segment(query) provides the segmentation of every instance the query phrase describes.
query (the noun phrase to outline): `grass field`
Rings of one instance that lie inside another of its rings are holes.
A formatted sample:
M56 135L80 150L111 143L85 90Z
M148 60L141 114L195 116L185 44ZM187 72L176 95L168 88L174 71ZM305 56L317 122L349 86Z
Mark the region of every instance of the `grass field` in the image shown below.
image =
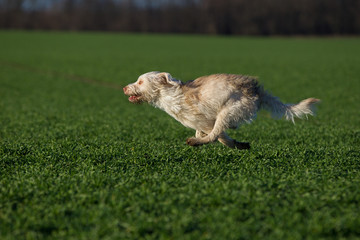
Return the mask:
M80 33L4 32L0 33L0 239L360 239L360 38L258 38ZM168 71L176 78L186 81L202 75L221 72L246 74L258 76L265 87L285 102L296 102L308 97L316 97L322 100L316 117L297 121L295 125L284 120L272 120L267 112L260 112L256 121L228 134L241 141L250 141L252 150L242 151L225 148L219 143L193 148L185 144L186 138L194 135L194 131L184 127L165 113L148 105L131 105L120 90L122 86L135 81L139 74L153 70Z

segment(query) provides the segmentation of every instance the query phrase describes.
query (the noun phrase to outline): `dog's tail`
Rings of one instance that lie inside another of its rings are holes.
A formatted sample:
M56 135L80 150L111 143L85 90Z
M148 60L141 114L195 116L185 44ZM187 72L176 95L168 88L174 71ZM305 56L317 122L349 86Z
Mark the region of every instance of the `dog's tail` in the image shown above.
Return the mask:
M302 118L305 116L307 117L308 114L313 115L315 114L315 104L321 101L314 98L310 98L303 100L297 104L285 104L281 102L278 98L261 89L260 94L260 107L270 111L273 118L280 118L285 115L286 120L291 120L294 124L294 117Z

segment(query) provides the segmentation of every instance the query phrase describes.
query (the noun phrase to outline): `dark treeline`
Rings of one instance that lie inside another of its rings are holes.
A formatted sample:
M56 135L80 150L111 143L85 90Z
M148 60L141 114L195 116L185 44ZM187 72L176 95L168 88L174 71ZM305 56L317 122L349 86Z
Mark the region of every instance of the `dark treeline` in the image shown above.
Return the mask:
M108 31L145 32L200 33L213 34L277 35L319 35L360 34L360 0L181 0L77 0L50 0L46 1L34 0L0 0L0 29L32 29L55 30L85 30Z

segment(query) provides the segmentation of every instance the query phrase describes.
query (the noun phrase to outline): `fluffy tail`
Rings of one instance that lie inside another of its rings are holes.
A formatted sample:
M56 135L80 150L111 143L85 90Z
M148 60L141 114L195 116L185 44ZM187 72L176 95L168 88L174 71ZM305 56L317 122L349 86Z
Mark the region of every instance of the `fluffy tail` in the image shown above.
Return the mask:
M271 95L265 91L261 91L260 98L261 103L260 104L261 107L271 112L272 118L280 118L285 115L286 120L291 120L294 124L294 117L302 118L305 116L307 117L308 114L313 115L315 114L315 104L321 101L314 98L310 98L303 100L297 104L285 104L280 101L277 97Z

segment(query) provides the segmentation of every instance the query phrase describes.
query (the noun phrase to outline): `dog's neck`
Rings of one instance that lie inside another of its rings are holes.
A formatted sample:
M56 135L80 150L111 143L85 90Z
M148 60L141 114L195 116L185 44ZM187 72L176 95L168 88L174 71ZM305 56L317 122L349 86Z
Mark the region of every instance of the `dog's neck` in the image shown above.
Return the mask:
M181 87L181 85L177 86L173 86L168 88L160 89L159 92L159 97L151 104L163 110L173 117L177 119L179 114L184 106L183 103L184 96Z

